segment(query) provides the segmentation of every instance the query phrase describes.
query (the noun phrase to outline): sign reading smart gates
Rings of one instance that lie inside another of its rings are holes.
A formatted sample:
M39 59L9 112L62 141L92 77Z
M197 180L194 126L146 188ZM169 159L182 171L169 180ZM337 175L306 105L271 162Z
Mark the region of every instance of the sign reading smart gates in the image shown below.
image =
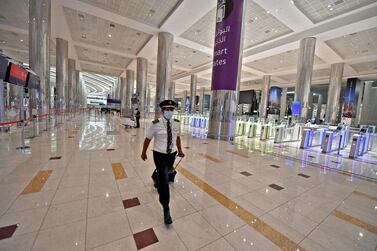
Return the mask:
M26 82L28 74L28 71L17 65L13 63L10 63L9 69L10 67L8 78L8 80L7 80L9 83L21 86L24 86Z
M216 27L213 62L212 83L212 90L236 90L237 86L237 78L239 66L239 59L241 43L242 32L243 10L245 2L244 0L218 0L216 20Z

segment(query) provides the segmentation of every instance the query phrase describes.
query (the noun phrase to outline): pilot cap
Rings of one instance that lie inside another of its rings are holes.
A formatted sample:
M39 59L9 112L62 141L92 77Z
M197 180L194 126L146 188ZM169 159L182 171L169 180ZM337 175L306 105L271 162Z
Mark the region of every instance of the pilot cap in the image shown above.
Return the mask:
M164 109L165 108L171 108L175 109L175 105L176 105L174 101L172 100L165 100L163 101L159 104L160 108Z

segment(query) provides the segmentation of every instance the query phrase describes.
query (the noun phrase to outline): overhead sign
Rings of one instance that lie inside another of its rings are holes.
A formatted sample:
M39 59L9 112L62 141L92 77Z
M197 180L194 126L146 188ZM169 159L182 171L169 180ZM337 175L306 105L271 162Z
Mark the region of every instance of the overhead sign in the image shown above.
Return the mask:
M25 86L26 81L27 79L28 71L17 65L13 63L10 63L9 68L9 72L7 80L9 83L21 86Z
M218 0L216 22L216 29L214 47L212 82L212 90L236 90L237 86L239 65L240 63L240 59L243 16L243 11L245 0Z
M8 66L8 60L4 57L0 55L0 79L5 79Z
M107 104L120 104L121 102L121 100L119 99L110 99L108 98L107 100Z
M36 75L30 72L29 72L27 81L27 85L24 87L26 87L30 89L39 89L40 87L40 78Z

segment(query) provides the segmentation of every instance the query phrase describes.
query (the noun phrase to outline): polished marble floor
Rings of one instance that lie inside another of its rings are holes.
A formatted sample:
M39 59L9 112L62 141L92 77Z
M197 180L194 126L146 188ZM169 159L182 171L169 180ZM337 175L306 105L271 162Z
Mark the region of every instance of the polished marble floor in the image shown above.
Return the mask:
M237 138L231 143L206 139L205 135L184 128L183 144L186 156L179 165L175 183L171 185L171 210L174 222L169 228L163 224L162 210L150 176L154 168L151 151L147 161L143 162L139 156L146 129L124 129L118 117L81 114L26 142L30 149L16 150L20 143L20 133L16 130L0 134L0 250L197 250L377 250L377 166L371 162L355 161L333 155L325 155L311 151L302 151L293 145L283 144L278 145L253 139Z

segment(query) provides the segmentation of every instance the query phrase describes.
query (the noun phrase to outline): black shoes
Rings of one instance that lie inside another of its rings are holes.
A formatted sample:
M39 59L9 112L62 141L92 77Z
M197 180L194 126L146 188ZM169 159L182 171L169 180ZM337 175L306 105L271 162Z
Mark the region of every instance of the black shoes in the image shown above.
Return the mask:
M170 211L168 210L166 211L164 211L164 222L167 226L168 225L172 224L172 219L170 213Z

